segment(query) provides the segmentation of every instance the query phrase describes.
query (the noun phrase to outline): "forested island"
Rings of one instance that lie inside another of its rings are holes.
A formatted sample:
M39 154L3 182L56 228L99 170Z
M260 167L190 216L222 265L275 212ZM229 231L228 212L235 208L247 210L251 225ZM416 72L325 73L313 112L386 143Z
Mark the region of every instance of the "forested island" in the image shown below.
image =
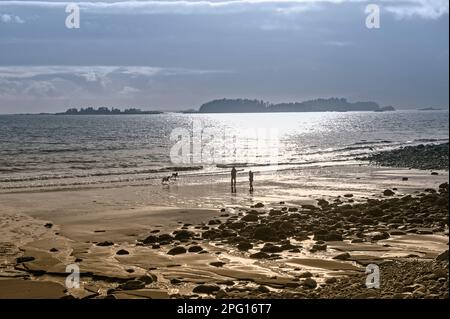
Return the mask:
M388 111L396 111L392 106L381 107L377 102L350 102L343 98L330 98L326 99L322 98L300 102L280 103L274 104L260 100L242 99L224 99L226 98L211 101L202 105L197 113L249 113L272 112L336 112L359 111L373 111L377 112Z
M71 108L64 112L60 113L56 113L56 115L126 115L141 114L139 115L146 114L160 114L164 112L159 111L144 111L140 109L136 108L130 108L123 110L123 111L117 108L100 107L96 109L92 107L88 107L86 108L82 108L78 110L77 108Z

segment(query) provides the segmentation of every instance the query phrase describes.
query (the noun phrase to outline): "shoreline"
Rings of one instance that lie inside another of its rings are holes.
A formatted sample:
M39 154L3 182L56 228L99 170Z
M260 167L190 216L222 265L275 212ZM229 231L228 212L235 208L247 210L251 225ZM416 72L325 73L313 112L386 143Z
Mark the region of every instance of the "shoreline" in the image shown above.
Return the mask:
M269 238L256 240L249 252L239 250L227 237L222 239L208 237L212 230L229 231L225 225L244 219L247 226L265 221L270 221L284 215L282 207L286 207L286 215L305 214L324 200L334 204L336 199L342 202L339 206L352 205L373 205L374 201L390 199L381 193L387 188L398 188L393 198L403 198L409 194L420 198L419 189L434 188L448 180L448 171L435 176L423 171L354 166L344 171L342 167L324 168L329 174L318 171L310 172L304 176L283 176L275 182L265 178L259 180L253 196L247 195L245 182L238 182L238 195L230 195L227 182L188 184L171 185L168 189L161 186L126 186L114 189L81 190L64 192L0 194L3 211L0 216L3 231L0 250L3 263L0 274L0 298L8 298L8 293L28 285L42 285L42 295L25 294L18 297L59 298L270 298L281 296L287 298L334 298L331 287L346 286L362 276L365 260L393 260L392 268L415 261L431 265L436 257L448 248L448 226L437 232L420 234L407 232L374 242L352 243L347 238L342 241L325 241L325 251L322 243L311 235L295 239ZM77 260L81 271L82 288L65 290L65 267ZM176 247L184 247L187 251L173 256L167 252ZM288 244L302 247L292 252L277 247ZM253 258L249 256L266 250L269 258ZM355 260L332 259L346 252ZM18 257L34 257L32 261L17 263ZM410 298L413 294L407 293L396 297ZM159 239L160 234L171 234L164 240ZM259 208L250 208L260 202L265 204ZM447 278L442 284L448 286L448 266L447 262ZM17 237L25 241L16 245ZM269 216L273 210L282 213ZM253 216L252 211L265 212ZM242 237L238 229L232 230ZM116 253L124 249L123 256ZM401 181L408 174L408 181ZM319 245L314 253L314 245Z

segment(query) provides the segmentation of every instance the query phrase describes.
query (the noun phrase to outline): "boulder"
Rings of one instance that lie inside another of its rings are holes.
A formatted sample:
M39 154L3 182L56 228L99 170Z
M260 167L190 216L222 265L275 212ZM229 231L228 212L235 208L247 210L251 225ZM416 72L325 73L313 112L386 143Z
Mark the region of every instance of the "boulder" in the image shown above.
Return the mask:
M347 260L351 258L351 255L347 252L343 253L337 255L333 257L333 259L338 260Z
M252 254L251 253L250 258L257 259L266 259L270 257L267 253L263 252L259 252L257 253Z
M138 280L130 280L118 286L119 289L124 290L135 290L144 288L146 284L145 283L145 282Z
M187 240L195 236L195 234L193 232L185 230L182 230L174 232L174 239L177 240Z
M192 246L188 248L188 252L199 252L203 250L203 248L201 246L195 245L193 246Z
M212 294L220 290L220 287L215 285L206 285L202 284L195 287L193 290L194 293L208 294Z
M114 243L110 241L105 241L98 243L95 245L100 246L110 246L114 245Z
M249 222L256 222L258 221L258 217L257 216L252 214L248 214L241 218L242 221Z
M128 255L129 253L128 251L124 249L121 249L117 251L116 254L119 255Z
M253 245L250 243L246 242L242 242L238 244L237 247L240 251L246 251L253 248Z
M306 278L308 279L305 279L302 283L303 286L309 289L315 289L317 287L317 283L314 279L310 278Z
M176 255L183 254L187 252L186 248L185 248L181 246L177 246L171 249L166 253L169 255Z
M436 259L438 261L447 261L448 263L449 259L449 250L446 250L446 251L437 256Z
M158 237L153 235L151 235L149 236L142 241L143 243L147 245L155 243L158 241Z

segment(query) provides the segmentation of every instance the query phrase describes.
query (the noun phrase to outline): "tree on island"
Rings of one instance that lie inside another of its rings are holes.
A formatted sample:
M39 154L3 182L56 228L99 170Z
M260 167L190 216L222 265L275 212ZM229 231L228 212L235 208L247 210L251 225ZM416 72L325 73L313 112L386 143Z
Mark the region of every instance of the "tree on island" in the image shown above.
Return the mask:
M122 111L117 108L100 107L96 109L92 107L85 108L80 108L80 111L76 108L70 108L65 112L56 114L61 115L120 115L129 114L127 115L134 114L160 114L163 112L157 111L143 111L138 108L129 108Z

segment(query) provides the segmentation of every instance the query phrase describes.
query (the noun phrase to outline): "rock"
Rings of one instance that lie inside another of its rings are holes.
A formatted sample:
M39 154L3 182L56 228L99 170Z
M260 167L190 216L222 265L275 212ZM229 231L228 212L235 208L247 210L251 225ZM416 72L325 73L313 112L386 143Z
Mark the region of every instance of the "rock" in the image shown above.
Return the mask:
M314 275L310 272L306 271L307 272L304 272L298 275L299 278L310 278Z
M325 281L326 284L333 284L337 282L337 279L334 277L328 277L330 278L326 278Z
M348 252L344 252L346 253L339 254L333 257L333 259L340 260L347 260L351 258L351 256Z
M52 228L53 226L53 224L51 223L47 223L43 226L47 228Z
M402 181L408 181L408 177L404 177L403 176Z
M199 252L203 250L203 248L201 246L195 245L193 246L192 246L188 248L188 252Z
M259 220L257 216L252 214L248 214L241 218L242 221L249 222L257 222Z
M439 189L440 193L448 193L449 189L449 184L450 183L446 182L444 183L443 183L439 185Z
M194 293L211 294L220 290L220 287L215 285L203 285L203 284L195 287L193 290Z
M16 258L16 263L21 263L30 262L35 260L35 258L31 256L24 256Z
M269 293L270 291L268 287L261 285L257 288L258 293L259 292L264 293Z
M160 243L160 244L164 243L168 243L172 242L174 238L171 235L167 234L162 234L158 236L158 240Z
M244 242L242 242L238 244L237 248L241 251L246 251L253 248L253 245L250 243Z
M170 283L173 284L180 284L182 281L180 279L174 278L170 280Z
M350 193L348 194L344 194L344 197L349 198L350 198L354 196L354 195Z
M119 255L128 255L129 253L128 251L124 249L121 249L117 251L116 254Z
M331 232L325 231L318 231L314 233L314 240L319 241L342 241L343 239L342 235L336 232L332 231Z
M143 275L136 279L139 281L141 281L145 283L146 284L150 284L157 281L157 279L156 275L152 275L148 276L149 275Z
M277 239L276 233L272 228L265 226L260 226L255 229L253 236L253 238L260 240L266 241L275 240Z
M309 289L315 289L317 287L317 283L314 279L310 278L305 279L302 283L302 285Z
M439 173L437 172L431 172L431 175L439 175Z
M322 207L326 207L329 206L329 202L328 201L323 199L319 199L318 201L317 199L317 204Z
M228 297L228 296L227 292L222 289L221 289L215 294L215 298L218 299L223 299Z
M138 280L130 280L118 286L119 289L124 290L134 290L141 289L145 287L145 282Z
M390 237L389 233L385 232L370 232L372 233L367 233L366 236L370 238L370 239L375 241L387 239Z
M312 246L312 250L315 251L326 251L327 249L327 245L325 244L315 244Z
M262 252L273 253L281 252L284 250L279 246L270 244L266 244L261 250Z
M215 220L210 220L208 223L208 225L217 225L221 224L221 221L217 219L213 219Z
M257 253L252 254L251 253L250 258L257 259L266 259L270 257L267 253L263 252L259 252Z
M212 262L209 264L215 267L224 267L222 266L226 264L225 262L221 262L219 261L217 262Z
M447 261L448 263L449 259L449 250L446 250L446 251L437 256L436 259L438 261Z
M147 245L155 243L158 241L158 237L153 235L151 235L149 236L142 241L143 243Z
M57 252L60 251L56 248L52 248L48 251L53 252Z
M256 208L260 208L264 207L264 204L259 202L260 203L258 203L255 205L253 206Z
M114 243L110 241L105 241L95 244L98 246L103 246L101 247L106 246L110 246L114 245Z
M187 240L195 236L195 234L193 232L185 230L182 230L174 232L175 236L174 235L175 240Z
M387 189L385 191L384 189L383 195L386 196L392 196L396 194L391 190Z
M169 255L177 255L186 253L187 251L184 247L180 246L177 246L171 249L166 253Z

